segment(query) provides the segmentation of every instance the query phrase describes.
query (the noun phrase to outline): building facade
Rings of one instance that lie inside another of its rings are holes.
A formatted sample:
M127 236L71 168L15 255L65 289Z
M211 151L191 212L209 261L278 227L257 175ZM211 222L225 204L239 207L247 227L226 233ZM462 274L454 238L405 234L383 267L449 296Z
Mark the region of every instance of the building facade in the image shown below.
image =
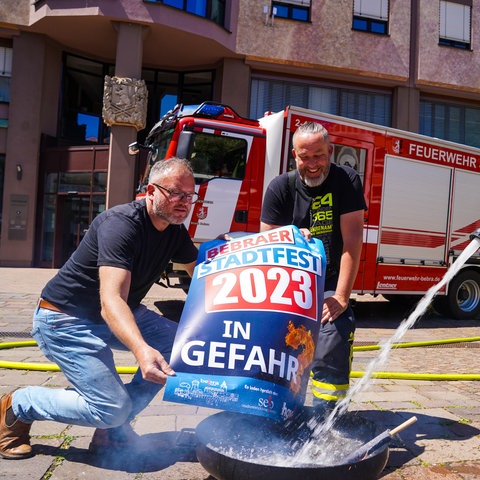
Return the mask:
M480 147L480 3L469 0L228 0L100 0L81 3L74 0L20 0L16 2L0 2L0 195L1 203L0 266L34 266L58 268L75 249L95 215L107 208L133 199L142 168L142 160L128 155L128 144L143 139L159 118L177 103L198 104L209 99L230 105L241 115L258 119L266 111L278 111L290 104L408 130Z

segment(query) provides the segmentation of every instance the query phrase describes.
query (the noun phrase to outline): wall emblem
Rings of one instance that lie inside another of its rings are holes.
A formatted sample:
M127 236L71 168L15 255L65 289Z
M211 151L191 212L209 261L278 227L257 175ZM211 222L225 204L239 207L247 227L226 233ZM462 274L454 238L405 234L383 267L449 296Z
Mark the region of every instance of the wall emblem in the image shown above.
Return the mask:
M108 126L115 125L134 126L137 131L144 129L146 125L146 120L148 92L145 82L137 79L105 76L102 116L104 121Z

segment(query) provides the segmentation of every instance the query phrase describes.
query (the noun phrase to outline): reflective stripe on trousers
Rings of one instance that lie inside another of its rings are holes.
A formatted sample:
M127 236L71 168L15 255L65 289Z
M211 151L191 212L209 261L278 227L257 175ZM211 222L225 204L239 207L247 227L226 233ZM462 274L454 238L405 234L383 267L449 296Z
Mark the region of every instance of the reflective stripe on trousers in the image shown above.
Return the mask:
M333 403L344 398L347 394L349 386L349 380L352 362L353 352L353 346L355 327L353 312L350 305L333 323L327 323L320 326L318 339L316 347L314 361L311 368L313 376L311 384L312 391L315 403L322 402L329 402Z
M327 383L312 379L312 385L311 387L313 395L317 398L327 401L333 401L335 402L344 398L348 392L349 384L335 384Z

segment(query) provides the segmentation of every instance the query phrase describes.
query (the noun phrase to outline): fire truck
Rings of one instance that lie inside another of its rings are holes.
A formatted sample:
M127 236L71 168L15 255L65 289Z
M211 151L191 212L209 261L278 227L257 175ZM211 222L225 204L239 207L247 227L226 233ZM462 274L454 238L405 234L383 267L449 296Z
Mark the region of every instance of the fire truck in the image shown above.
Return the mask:
M211 102L192 107L179 105L165 115L151 130L144 145L149 150L147 163L138 192L140 196L148 178L149 169L154 162L174 156L190 159L192 165L200 199L193 207L185 223L192 238L198 243L213 239L226 232L258 232L263 194L274 177L295 167L291 149L291 137L296 128L305 121L318 121L328 130L333 148L332 162L348 165L357 170L363 182L366 204L361 262L352 293L382 295L390 300L419 298L442 279L447 270L470 242L471 233L480 227L480 149L386 127L292 106L257 120L243 118L228 106ZM435 308L441 313L460 319L474 319L480 312L480 256L477 251L435 299ZM167 284L188 287L188 279L173 265L166 275ZM130 152L137 153L139 144L133 144Z

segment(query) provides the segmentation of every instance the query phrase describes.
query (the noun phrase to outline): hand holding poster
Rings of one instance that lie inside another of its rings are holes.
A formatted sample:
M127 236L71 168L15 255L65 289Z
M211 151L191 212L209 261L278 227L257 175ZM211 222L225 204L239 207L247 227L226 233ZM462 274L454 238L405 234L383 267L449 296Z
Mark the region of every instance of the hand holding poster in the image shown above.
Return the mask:
M179 324L170 363L177 375L168 378L164 394L166 400L265 416L277 419L287 419L296 408L303 405L317 338L323 301L325 258L323 244L319 240L306 241L296 226L286 226L258 234L248 235L228 241L215 240L201 245L189 292Z

